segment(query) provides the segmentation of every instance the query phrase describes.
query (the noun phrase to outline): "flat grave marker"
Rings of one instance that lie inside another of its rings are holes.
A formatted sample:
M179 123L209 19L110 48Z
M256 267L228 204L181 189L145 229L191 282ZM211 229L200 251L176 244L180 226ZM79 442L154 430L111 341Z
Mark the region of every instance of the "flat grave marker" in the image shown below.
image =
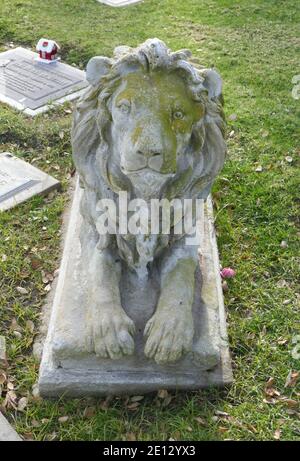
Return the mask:
M85 78L85 72L58 61L50 64L45 64L36 60L37 54L21 47L1 53L0 54L0 101L8 104L28 115L34 116L49 109L49 105L62 103L77 98L88 84Z
M11 208L37 194L44 194L60 186L59 181L23 160L16 157L9 153L5 152L0 154L0 212Z
M105 4L109 6L116 7L128 6L142 1L143 0L96 0L99 2Z
M21 437L20 437L2 414L0 411L0 442L4 442L11 441L15 442L16 441L22 441Z

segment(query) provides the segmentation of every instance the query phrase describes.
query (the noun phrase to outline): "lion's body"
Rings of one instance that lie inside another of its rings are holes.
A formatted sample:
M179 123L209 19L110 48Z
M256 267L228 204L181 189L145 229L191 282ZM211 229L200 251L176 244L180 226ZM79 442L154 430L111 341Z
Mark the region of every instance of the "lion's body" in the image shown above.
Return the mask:
M188 62L189 53L185 51L171 53L161 41L153 40L146 42L137 49L116 48L115 59L93 58L88 65L87 74L91 86L78 104L74 117L72 135L74 160L85 190L82 208L84 219L83 243L93 234L94 248L96 252L110 251L117 252L129 268L140 267L141 259L146 263L163 257L164 250L170 252L170 246L182 236L154 235L145 238L140 235L99 235L96 224L98 219L97 202L104 198L110 198L117 202L119 191L127 191L129 199L140 198L148 202L153 198L181 198L207 198L213 181L223 164L226 150L223 136L224 126L219 76L216 72L196 68Z

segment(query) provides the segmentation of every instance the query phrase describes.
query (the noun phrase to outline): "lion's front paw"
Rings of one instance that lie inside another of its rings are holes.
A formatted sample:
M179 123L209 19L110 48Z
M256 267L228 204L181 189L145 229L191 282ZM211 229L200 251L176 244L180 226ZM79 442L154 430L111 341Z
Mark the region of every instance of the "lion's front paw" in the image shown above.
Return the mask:
M94 314L88 321L89 325L89 331L87 337L87 348L89 352L95 352L97 356L104 358L118 359L124 356L133 354L134 350L134 343L133 336L135 331L135 327L133 322L121 308L109 311L98 309L97 315Z
M144 334L147 339L145 347L145 355L149 358L153 358L159 365L168 362L173 362L179 359L182 355L191 350L194 330L193 323L192 313L183 308L184 309L169 309L157 311L147 323L145 329Z

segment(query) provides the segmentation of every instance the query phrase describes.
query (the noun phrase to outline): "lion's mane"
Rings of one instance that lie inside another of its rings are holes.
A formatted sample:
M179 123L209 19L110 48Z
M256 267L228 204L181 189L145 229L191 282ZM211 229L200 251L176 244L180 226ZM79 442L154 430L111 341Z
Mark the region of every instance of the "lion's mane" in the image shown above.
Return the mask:
M186 50L171 52L164 43L157 39L150 39L137 48L121 47L115 48L113 59L98 57L100 64L98 78L94 79L79 101L75 110L72 129L72 144L74 161L89 199L85 201L84 213L89 222L93 225L96 201L102 198L107 197L116 199L118 190L132 191L129 179L118 169L119 187L112 187L109 177L109 161L112 149L109 134L111 116L108 103L111 97L119 86L124 75L143 69L145 73L152 72L157 69L169 72L177 72L186 84L195 101L201 102L205 109L205 116L193 126L192 139L193 154L195 159L193 171L189 173L183 171L178 173L168 184L166 189L162 191L162 195L170 199L175 198L206 198L209 193L214 179L223 166L226 150L224 139L224 127L223 100L221 94L210 89L214 79L214 71L199 66L192 60L190 52Z

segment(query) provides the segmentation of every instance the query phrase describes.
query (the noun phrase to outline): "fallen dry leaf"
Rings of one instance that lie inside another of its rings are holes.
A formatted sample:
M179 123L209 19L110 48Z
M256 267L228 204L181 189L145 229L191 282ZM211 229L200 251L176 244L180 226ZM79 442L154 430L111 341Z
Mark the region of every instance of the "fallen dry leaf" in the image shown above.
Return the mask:
M175 440L180 440L181 438L181 433L179 431L175 431L173 434L173 438L172 436L173 440L177 441Z
M83 413L83 417L88 419L94 416L96 412L96 408L91 406L85 408Z
M299 372L298 372L291 370L290 371L286 379L285 385L284 386L285 388L290 387L294 387L297 381L299 376Z
M22 331L22 327L18 324L16 318L13 318L11 322L10 329L13 330L20 331L20 332Z
M36 398L39 397L39 388L37 383L35 383L32 387L32 396Z
M126 408L129 410L133 410L132 411L137 409L139 407L140 403L138 402L132 402L134 403L130 403Z
M31 426L36 427L38 427L42 424L40 422L35 419L34 418L31 422Z
M165 399L168 395L168 391L164 389L160 389L162 390L159 390L157 394L158 398Z
M56 440L57 438L57 434L55 431L50 434L46 436L46 440L51 441Z
M104 410L105 412L109 407L110 403L113 399L113 397L111 396L107 396L106 399L99 404L100 409Z
M284 397L283 396L280 400L290 408L298 408L299 404L299 402L293 399L288 398Z
M4 408L8 408L12 407L15 410L17 410L17 397L14 391L13 390L9 390L6 394L5 399L3 403Z
M281 434L281 430L278 428L277 428L274 433L273 439L274 438L276 440L280 440Z
M286 412L288 415L294 416L298 416L300 420L300 413L295 410L291 409L287 409Z
M16 286L16 289L19 293L24 295L28 294L28 290L26 288L18 286L17 288Z
M22 333L16 330L13 331L14 336L18 338L19 339L23 338L22 337Z
M274 405L277 403L276 399L272 398L268 399L263 399L263 403Z
M207 426L207 422L203 419L200 417L196 417L194 418L197 423L202 426Z
M27 320L26 323L26 328L31 332L29 333L33 333L35 328L35 327L34 323L30 320Z
M270 397L278 397L280 396L280 392L278 391L274 388L270 387L266 387L265 390L265 394Z
M139 395L131 397L131 402L138 402L144 399L144 396Z
M48 283L53 281L54 280L54 276L51 273L43 271L41 272L42 276L42 281L44 284L48 284Z
M282 418L277 421L279 423L277 424L281 426L284 425L286 422L286 420Z
M135 441L137 440L135 434L132 432L130 432L126 434L126 441Z
M19 399L17 409L18 411L23 412L25 409L27 405L28 401L29 400L25 397L23 397Z
M280 279L276 284L277 287L280 288L284 288L288 286L288 284L286 280L282 279Z
M249 424L246 425L249 430L254 433L257 433L257 431L256 427L251 424L247 423Z
M224 279L222 282L222 288L223 292L227 292L229 288L228 289L228 285L226 281Z
M219 432L224 433L228 431L228 428L223 426L219 426L218 429Z
M286 345L288 342L288 340L283 338L279 338L277 341L278 345Z
M274 383L275 379L272 377L270 377L267 382L265 387L268 388L272 387Z
M0 373L0 385L6 384L5 383L7 379L7 377L5 373L3 373L5 372L1 370Z
M69 420L69 416L61 416L63 417L59 417L58 420L60 423L64 423L68 421Z
M225 416L225 418L230 416L229 414L223 411L218 410L214 410L216 411L214 412L216 416L222 417L224 418Z
M33 441L34 439L34 434L31 432L26 432L22 434L24 439L25 440L29 441Z
M42 263L41 259L37 258L39 257L34 256L30 256L31 266L34 270L39 268L40 267Z

